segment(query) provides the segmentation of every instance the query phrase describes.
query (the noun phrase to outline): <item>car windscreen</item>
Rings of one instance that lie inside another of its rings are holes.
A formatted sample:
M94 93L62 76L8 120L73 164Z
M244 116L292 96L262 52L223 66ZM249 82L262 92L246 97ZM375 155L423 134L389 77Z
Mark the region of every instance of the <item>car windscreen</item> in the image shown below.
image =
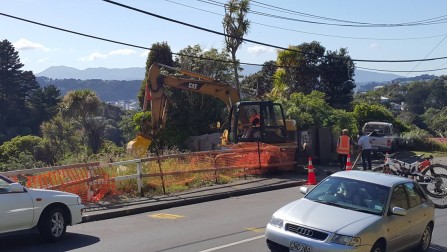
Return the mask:
M329 176L309 192L305 197L306 199L315 201L323 204L327 204L359 211L382 215L384 212L388 199L390 188L388 187L376 184L352 179Z

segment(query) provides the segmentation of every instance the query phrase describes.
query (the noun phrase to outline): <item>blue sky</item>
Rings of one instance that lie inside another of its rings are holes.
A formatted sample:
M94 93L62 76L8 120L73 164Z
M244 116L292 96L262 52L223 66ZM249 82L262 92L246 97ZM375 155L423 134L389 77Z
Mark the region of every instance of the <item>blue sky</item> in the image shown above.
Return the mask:
M259 0L250 3L252 12L247 16L251 22L251 28L245 38L281 47L286 47L312 41L317 41L328 50L334 51L346 47L351 58L362 60L406 60L447 57L447 25L442 16L447 15L447 1L443 0L419 1L409 0L383 0L369 1L347 0L342 1L318 0L309 1L287 0L268 1ZM220 49L224 48L224 40L222 36L184 26L98 0L0 0L0 13L9 15L81 33L148 48L155 42L167 42L174 53L186 47L198 44L204 49L215 48ZM0 15L0 40L6 39L11 42L19 53L21 61L25 65L23 69L38 73L52 66L66 66L82 69L94 67L120 68L135 67L145 67L147 50L97 40L44 27ZM223 5L227 0L114 0L120 3L155 14L222 33ZM447 68L447 59L430 61L405 63L387 63L355 62L358 69L364 68L391 71L418 71ZM241 62L261 64L268 60L276 60L277 49L250 43L244 43L236 55ZM439 24L389 27L363 27L341 26L330 18L354 22L381 24L399 24L439 18L443 20ZM421 72L391 72L403 76L414 76L423 74L446 75L447 70ZM267 17L254 12L272 15L280 18ZM339 25L316 24L310 22L319 22Z

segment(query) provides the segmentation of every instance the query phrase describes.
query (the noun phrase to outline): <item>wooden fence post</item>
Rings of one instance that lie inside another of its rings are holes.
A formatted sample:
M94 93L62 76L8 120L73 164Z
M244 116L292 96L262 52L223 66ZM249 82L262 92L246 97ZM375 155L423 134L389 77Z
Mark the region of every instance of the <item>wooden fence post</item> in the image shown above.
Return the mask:
M142 164L140 159L137 163L137 172L138 178L137 176L138 193L141 195L139 196L143 196L142 193L143 195L142 186L143 188L142 173Z
M93 168L92 166L88 166L88 174L87 172L88 179L88 183L87 181L88 186L87 199L89 201L91 201L92 198L94 193L92 189L93 185L93 180L92 182L93 174Z

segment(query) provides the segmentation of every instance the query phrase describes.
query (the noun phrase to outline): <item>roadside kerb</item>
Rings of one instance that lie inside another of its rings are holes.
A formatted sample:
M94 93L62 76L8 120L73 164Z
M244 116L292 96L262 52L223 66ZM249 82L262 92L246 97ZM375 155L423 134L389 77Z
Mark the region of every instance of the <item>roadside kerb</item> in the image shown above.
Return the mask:
M303 185L308 181L302 178L296 179L297 178L285 179L260 178L258 179L252 179L225 185L217 185L172 195L165 195L157 197L142 199L138 201L119 205L115 205L105 209L91 211L87 208L83 215L82 223L102 220L130 215L182 206L239 196L263 192L299 186Z

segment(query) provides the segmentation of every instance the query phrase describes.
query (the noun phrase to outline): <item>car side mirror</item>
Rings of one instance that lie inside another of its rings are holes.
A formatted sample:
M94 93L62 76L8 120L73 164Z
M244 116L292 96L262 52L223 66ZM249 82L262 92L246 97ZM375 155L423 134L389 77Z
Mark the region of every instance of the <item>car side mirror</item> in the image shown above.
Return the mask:
M12 183L8 185L8 192L16 193L17 192L24 192L24 187L19 183Z
M391 211L392 213L392 214L401 216L405 216L407 215L407 211L405 209L398 207L393 207Z
M307 195L308 189L308 188L303 186L301 187L300 188L300 192L305 195L306 193Z

